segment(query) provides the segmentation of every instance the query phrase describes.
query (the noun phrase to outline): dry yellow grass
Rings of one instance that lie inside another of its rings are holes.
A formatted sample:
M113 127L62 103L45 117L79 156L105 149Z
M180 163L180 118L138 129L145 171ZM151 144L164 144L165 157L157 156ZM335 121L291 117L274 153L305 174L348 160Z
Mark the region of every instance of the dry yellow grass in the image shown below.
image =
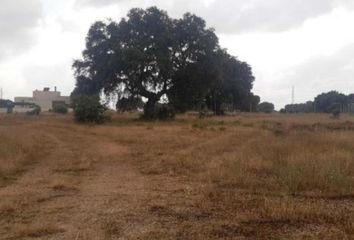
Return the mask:
M35 133L20 128L15 124L4 125L0 124L0 138L1 136L0 145L0 179L5 180L9 180L15 175L25 170L25 168L34 163L48 152L46 147L50 145L50 139L46 139L43 135L41 130Z
M233 116L198 119L196 114L183 115L170 122L143 122L136 120L136 115L116 115L112 122L103 126L91 126L74 124L71 116L45 115L38 117L0 115L0 239L250 239L354 239L354 116L344 116L339 120L333 120L327 115L304 114L288 115L241 114Z

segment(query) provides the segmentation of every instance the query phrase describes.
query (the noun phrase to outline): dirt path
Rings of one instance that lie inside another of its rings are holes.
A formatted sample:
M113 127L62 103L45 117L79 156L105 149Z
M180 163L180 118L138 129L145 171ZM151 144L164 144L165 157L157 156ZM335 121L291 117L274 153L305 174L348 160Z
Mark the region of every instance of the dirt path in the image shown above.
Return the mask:
M24 174L15 181L0 189L0 201L2 208L8 208L7 224L0 228L0 239L29 239L33 238L46 239L136 239L153 234L157 225L161 224L162 218L156 212L164 211L163 204L167 202L171 203L180 201L180 196L188 186L177 179L162 175L150 176L141 174L133 164L126 160L133 151L126 146L115 144L103 137L80 133L71 132L70 129L46 126L46 137L55 147L48 156L29 167ZM34 130L38 130L42 126L35 126Z
M187 119L168 123L141 122L119 116L112 123L101 126L86 126L73 123L70 117L50 115L36 118L15 116L0 120L0 135L6 140L0 143L0 240L35 239L71 240L150 239L202 240L281 239L353 239L354 231L353 219L354 213L351 173L353 132L317 132L288 128L289 122L282 128L278 129L279 122L262 121L258 126L253 118L240 120L236 118L223 118L216 121ZM348 166L348 172L329 172L331 179L341 180L328 182L318 178L312 181L314 161L325 166L324 170L337 166L337 160ZM333 159L312 151L326 152L329 139L334 144ZM300 186L295 195L291 190L290 186ZM339 186L342 192L331 190L335 186ZM306 179L306 186L297 185Z

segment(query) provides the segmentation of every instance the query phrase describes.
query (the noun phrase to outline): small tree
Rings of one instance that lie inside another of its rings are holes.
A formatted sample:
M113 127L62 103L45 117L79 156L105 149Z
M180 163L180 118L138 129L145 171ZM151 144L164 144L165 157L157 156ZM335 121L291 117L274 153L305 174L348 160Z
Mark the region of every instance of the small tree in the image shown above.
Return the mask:
M263 102L258 105L258 110L259 112L268 113L272 113L274 110L275 109L274 104L267 102Z
M107 120L105 115L104 114L107 109L105 106L100 103L100 99L99 96L95 95L91 96L85 95L81 95L83 96L79 96L75 97L74 102L74 113L75 119L77 122L81 122L85 123L92 122L100 124L104 123Z

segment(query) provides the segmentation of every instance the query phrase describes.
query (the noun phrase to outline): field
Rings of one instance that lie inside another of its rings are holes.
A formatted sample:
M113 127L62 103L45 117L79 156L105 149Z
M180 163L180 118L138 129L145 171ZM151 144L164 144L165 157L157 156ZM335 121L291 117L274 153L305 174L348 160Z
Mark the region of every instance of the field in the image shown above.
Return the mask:
M354 116L342 116L340 120L331 119L329 115L320 115L241 114L233 116L200 119L194 114L181 115L173 122L144 122L137 120L135 115L116 115L111 123L101 126L78 125L74 123L71 116L47 115L36 117L17 115L10 116L0 115L0 239L66 239L70 240L111 239L284 239L354 239Z

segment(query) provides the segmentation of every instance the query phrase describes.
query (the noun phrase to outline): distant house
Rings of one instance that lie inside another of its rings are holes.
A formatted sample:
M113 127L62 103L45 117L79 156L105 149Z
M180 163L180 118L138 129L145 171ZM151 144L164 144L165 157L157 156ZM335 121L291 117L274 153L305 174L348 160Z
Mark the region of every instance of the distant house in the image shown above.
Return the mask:
M37 90L33 91L33 97L15 97L15 105L14 112L20 112L27 111L29 107L30 107L34 104L40 106L42 111L47 111L52 110L54 106L59 105L67 105L67 107L70 103L70 97L68 96L61 96L61 92L57 91L56 86L53 92L52 90L51 92L50 88L45 88L41 91Z

